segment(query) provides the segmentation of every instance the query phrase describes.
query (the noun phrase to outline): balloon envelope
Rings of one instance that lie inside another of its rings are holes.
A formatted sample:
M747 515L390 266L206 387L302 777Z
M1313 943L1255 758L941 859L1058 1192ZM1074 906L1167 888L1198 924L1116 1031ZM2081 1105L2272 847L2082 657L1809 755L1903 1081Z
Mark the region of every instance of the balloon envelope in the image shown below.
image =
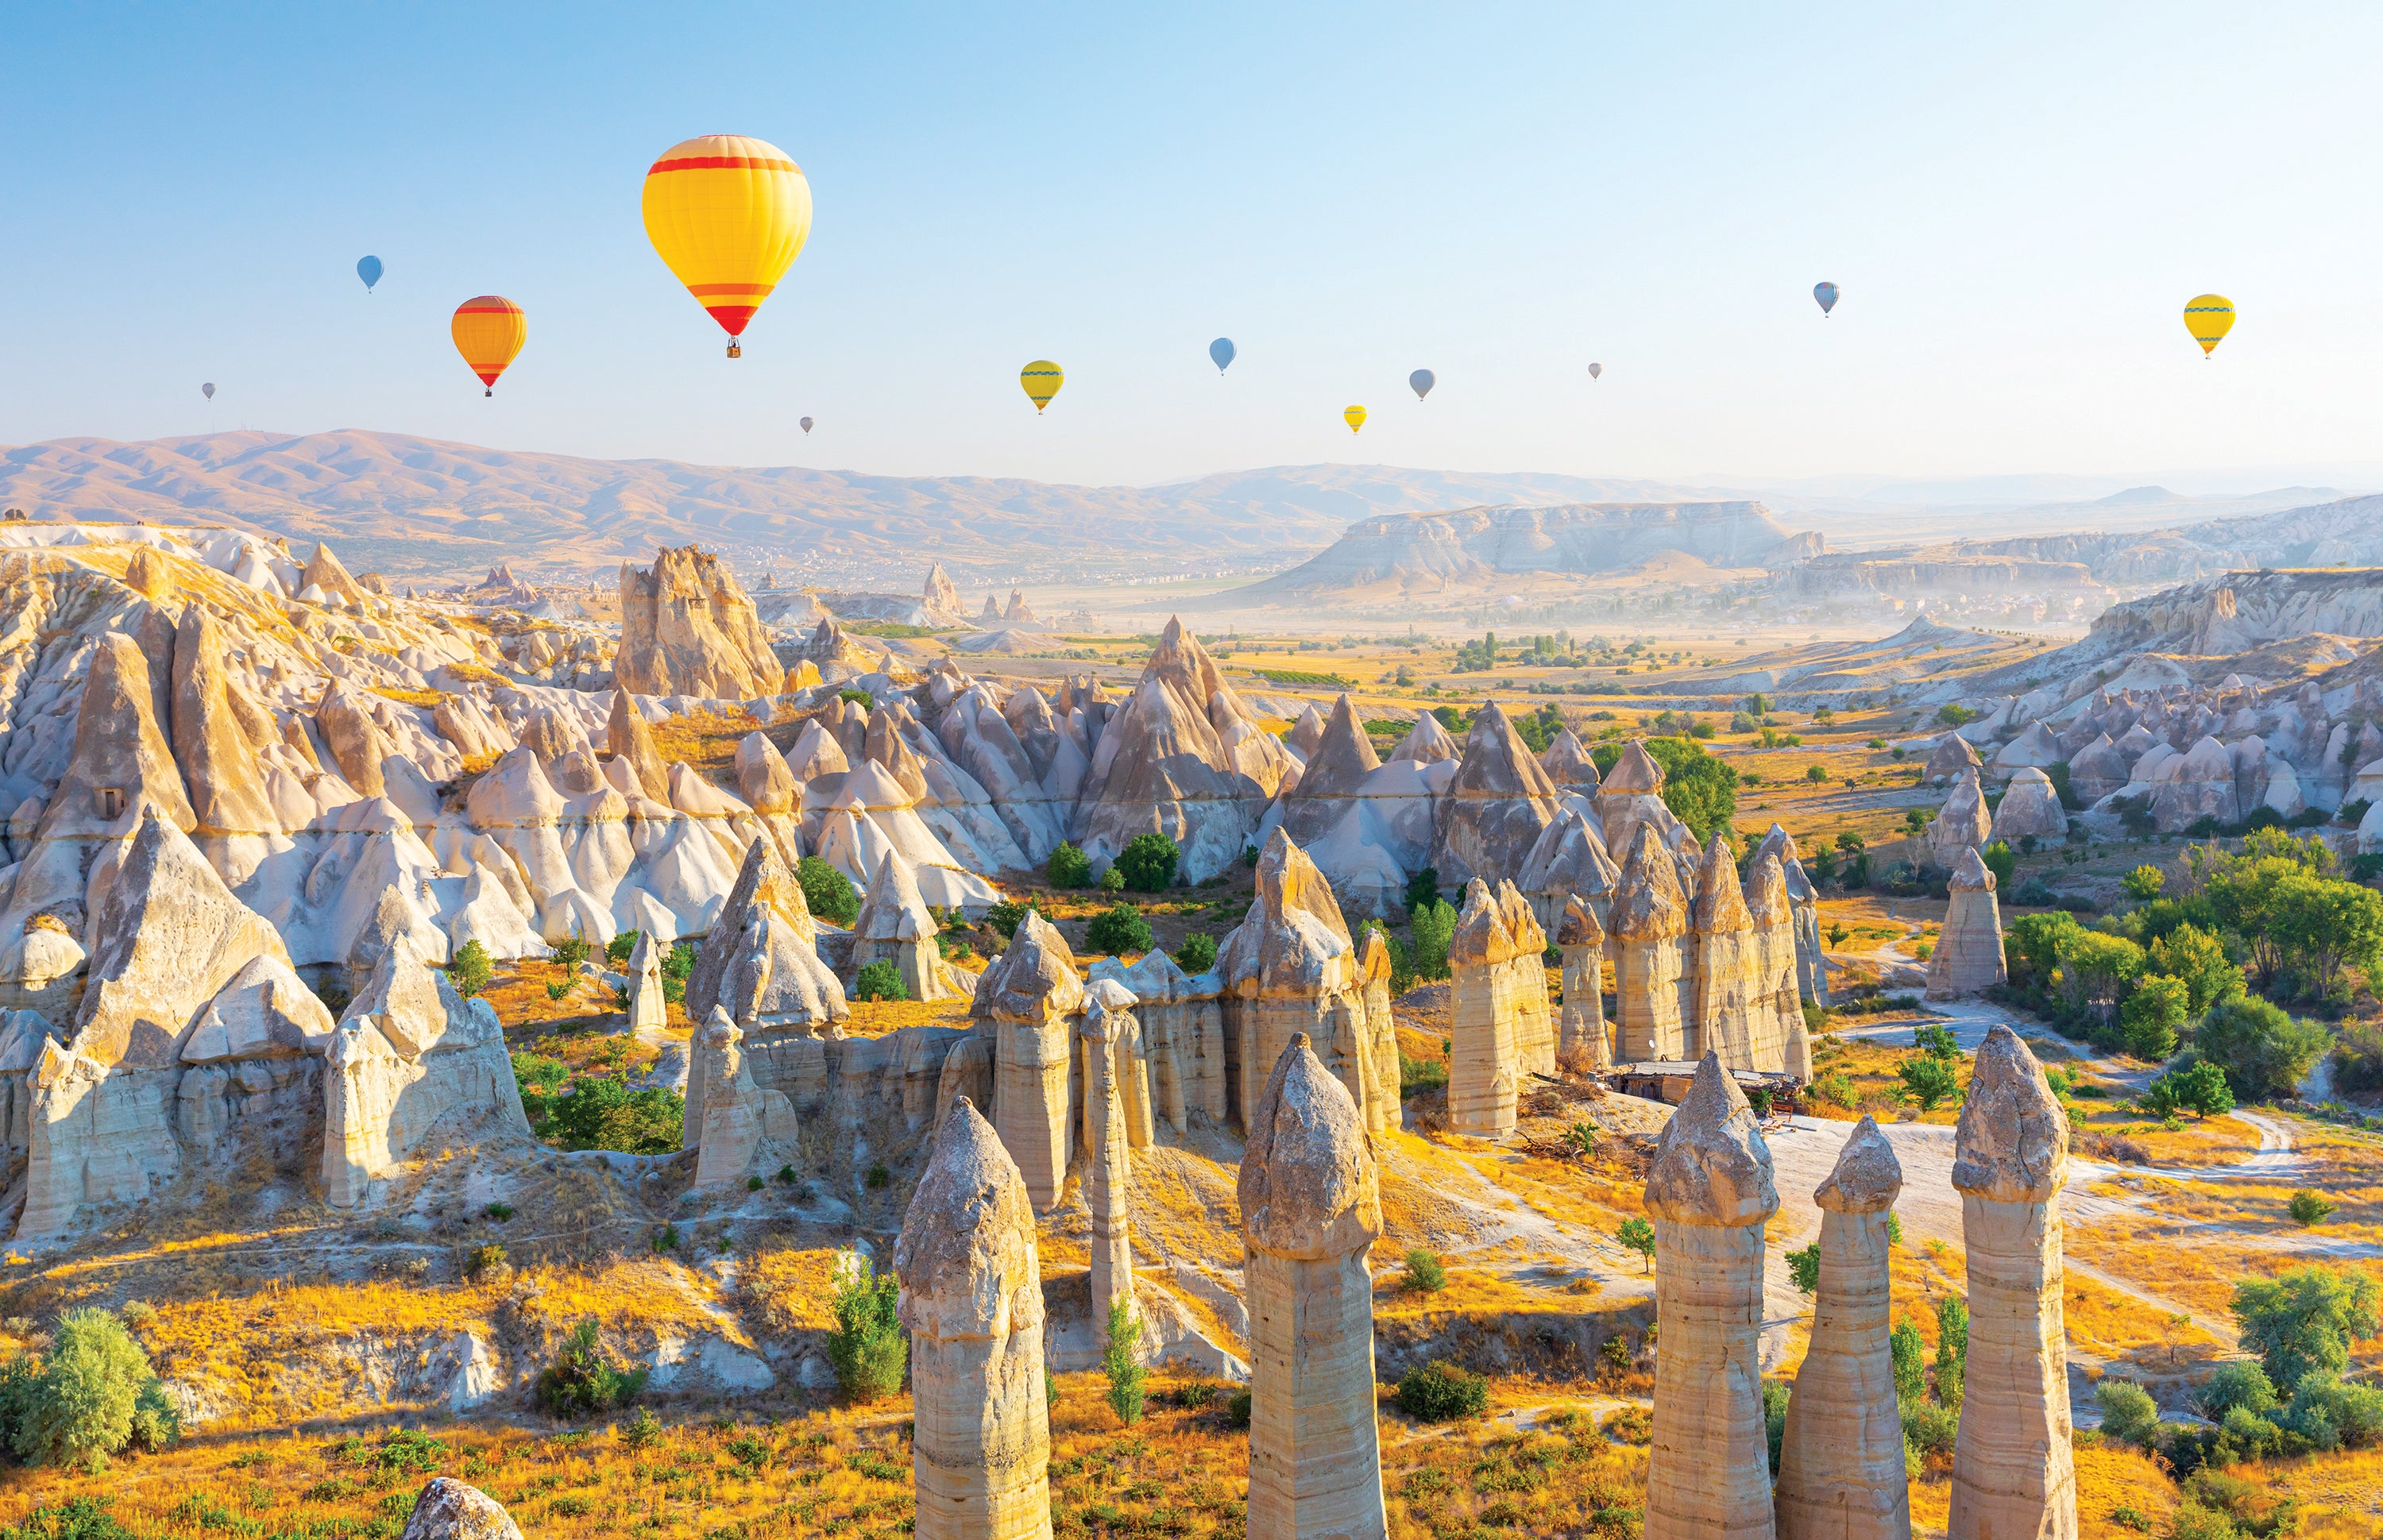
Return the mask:
M799 420L799 425L802 430L807 434L812 430L814 419L809 416L805 416Z
M1219 369L1220 374L1224 372L1236 356L1235 344L1229 339L1219 337L1209 345L1209 355Z
M1060 366L1052 361L1039 360L1025 365L1020 374L1021 386L1040 414L1059 390L1064 381L1064 376Z
M674 145L651 166L643 186L642 207L646 231L657 253L693 296L732 338L738 337L803 248L812 223L812 195L801 169L773 144L742 135L705 135Z
M1436 382L1436 377L1433 372L1427 369L1417 369L1409 376L1409 384L1420 400L1426 398Z
M1840 295L1839 286L1834 282L1823 281L1815 285L1813 291L1814 298L1823 311L1824 316L1832 311Z
M1593 380L1601 376L1601 363L1592 363L1587 368Z
M1343 416L1352 434L1361 429L1367 417L1366 408L1362 405L1352 404L1344 410Z
M2222 295L2203 294L2190 301L2183 311L2184 320L2192 336L2202 347L2206 358L2228 334L2236 317L2232 302Z
M356 265L357 273L370 292L384 272L384 265L377 256L368 254L361 258Z
M211 400L217 388L213 382L203 383L202 388L203 396Z
M469 299L454 312L450 330L458 351L492 396L494 383L518 354L526 340L525 316L521 308L508 300L493 295Z

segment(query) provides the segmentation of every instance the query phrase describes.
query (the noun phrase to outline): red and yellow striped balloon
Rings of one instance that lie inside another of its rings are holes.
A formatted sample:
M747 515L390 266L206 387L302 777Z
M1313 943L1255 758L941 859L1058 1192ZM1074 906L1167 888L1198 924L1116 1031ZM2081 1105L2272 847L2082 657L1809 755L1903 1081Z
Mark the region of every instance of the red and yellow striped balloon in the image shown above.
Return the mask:
M643 214L646 230L660 257L733 339L738 337L802 250L812 223L812 196L803 171L780 150L768 142L740 135L706 135L684 142L669 150L651 166L643 187ZM732 339L727 354L738 357L740 349Z
M488 388L484 394L493 396L493 384L518 354L526 341L525 314L518 305L500 296L485 295L470 299L457 308L450 330L459 353Z

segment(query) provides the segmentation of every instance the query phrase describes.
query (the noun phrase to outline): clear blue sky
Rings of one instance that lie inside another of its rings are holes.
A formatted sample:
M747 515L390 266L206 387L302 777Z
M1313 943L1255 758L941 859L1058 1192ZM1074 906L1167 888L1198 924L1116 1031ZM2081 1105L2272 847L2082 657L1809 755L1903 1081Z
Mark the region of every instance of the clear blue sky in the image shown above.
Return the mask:
M2383 51L2383 9L2368 6L13 6L0 23L10 99L0 117L0 441L352 426L596 455L1131 482L1319 460L1672 477L2204 469L2248 477L2382 460L2383 299L2374 61ZM707 130L769 139L806 167L818 210L809 247L749 330L741 362L650 252L637 215L642 172L662 148ZM525 306L529 346L488 402L447 340L453 305L490 290ZM2206 289L2231 295L2241 320L2209 363L2182 332L2182 301ZM1016 384L1022 363L1058 359L1069 382L1039 422ZM1223 333L1242 356L1219 380L1204 348ZM389 273L367 297L352 267L368 251ZM1845 286L1833 320L1809 296L1821 277ZM1441 382L1420 406L1403 382L1420 365ZM1339 416L1350 401L1374 413L1354 445Z

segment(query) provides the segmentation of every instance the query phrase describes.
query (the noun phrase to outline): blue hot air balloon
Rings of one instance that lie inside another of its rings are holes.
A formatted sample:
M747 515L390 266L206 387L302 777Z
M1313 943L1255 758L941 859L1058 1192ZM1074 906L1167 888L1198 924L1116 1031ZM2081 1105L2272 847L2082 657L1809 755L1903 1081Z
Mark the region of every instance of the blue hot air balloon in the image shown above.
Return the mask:
M1427 369L1417 369L1410 375L1409 383L1420 400L1426 398L1436 383L1436 377L1433 372Z
M1834 282L1823 281L1815 285L1813 291L1814 298L1823 311L1825 317L1833 309L1840 295L1839 286Z
M1210 356L1219 369L1220 376L1236 357L1236 347L1229 339L1220 337L1212 341L1208 350Z
M365 255L359 260L356 265L357 273L365 285L369 293L383 274L385 268L380 259L373 255Z

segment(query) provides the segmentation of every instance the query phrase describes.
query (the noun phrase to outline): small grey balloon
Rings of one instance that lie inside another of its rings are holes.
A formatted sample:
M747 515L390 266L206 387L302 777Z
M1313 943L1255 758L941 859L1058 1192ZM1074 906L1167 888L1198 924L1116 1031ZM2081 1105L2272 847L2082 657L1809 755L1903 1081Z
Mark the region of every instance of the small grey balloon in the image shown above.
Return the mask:
M802 430L807 434L811 431L814 419L809 416L805 416L799 420L799 425Z
M203 396L211 400L216 392L216 387L213 382L203 383L202 388Z

